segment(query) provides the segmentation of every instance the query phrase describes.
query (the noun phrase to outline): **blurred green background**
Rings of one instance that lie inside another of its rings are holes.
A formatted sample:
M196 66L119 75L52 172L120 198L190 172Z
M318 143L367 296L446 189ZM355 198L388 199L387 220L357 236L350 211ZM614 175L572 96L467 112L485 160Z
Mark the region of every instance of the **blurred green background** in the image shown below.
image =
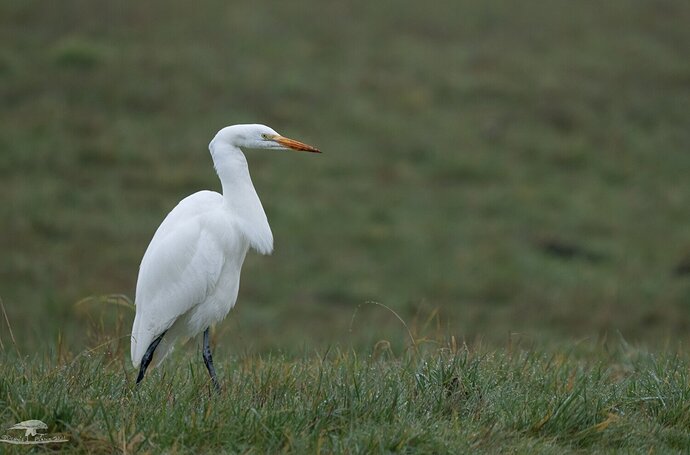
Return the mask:
M248 156L253 180L271 222L276 244L273 257L247 256L238 304L216 334L226 351L323 349L337 343L367 348L382 338L404 339L406 332L392 312L366 301L378 301L395 310L418 336L439 329L471 342L500 343L515 335L544 343L621 334L630 341L653 344L688 342L690 329L690 7L689 1L560 1L516 3L508 0L419 2L215 1L122 2L2 0L0 6L0 293L20 351L54 345L59 337L73 349L82 350L102 319L105 332L113 332L112 311L121 311L121 333L128 333L133 313L110 304L74 305L88 295L123 294L133 297L139 262L158 224L182 197L201 189L220 189L206 145L220 127L235 123L265 123L286 135L321 147L323 156L256 152ZM4 319L0 324L0 341L11 342Z

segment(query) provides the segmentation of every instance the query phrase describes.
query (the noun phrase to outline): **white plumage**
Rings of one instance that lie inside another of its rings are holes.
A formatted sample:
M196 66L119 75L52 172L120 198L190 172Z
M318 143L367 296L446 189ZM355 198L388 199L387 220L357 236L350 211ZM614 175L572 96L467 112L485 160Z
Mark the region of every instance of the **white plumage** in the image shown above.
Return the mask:
M173 348L177 339L192 337L205 330L212 324L223 319L235 304L239 288L241 266L250 247L262 254L271 254L273 247L273 236L261 203L252 183L243 150L252 149L296 150L318 152L315 148L294 140L282 137L269 127L262 125L235 125L221 129L209 145L215 168L222 184L222 194L209 191L200 191L184 199L171 211L157 230L142 259L136 289L136 315L132 329L131 348L132 363L136 367L142 367L141 378L147 365L142 365L142 359L154 340L164 334L153 353L152 364L157 366Z

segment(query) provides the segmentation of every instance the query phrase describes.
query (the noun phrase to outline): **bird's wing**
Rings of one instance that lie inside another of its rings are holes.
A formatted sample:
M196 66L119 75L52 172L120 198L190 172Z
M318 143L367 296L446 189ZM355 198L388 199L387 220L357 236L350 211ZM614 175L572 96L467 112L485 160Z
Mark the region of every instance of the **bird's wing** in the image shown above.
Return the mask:
M134 365L138 365L150 343L172 325L177 318L204 301L216 286L224 263L224 243L233 231L231 220L224 219L225 215L222 209L222 195L208 191L203 191L185 198L171 211L156 232L142 260L137 283L135 304L136 314L132 332L131 354ZM225 226L228 232L219 234Z

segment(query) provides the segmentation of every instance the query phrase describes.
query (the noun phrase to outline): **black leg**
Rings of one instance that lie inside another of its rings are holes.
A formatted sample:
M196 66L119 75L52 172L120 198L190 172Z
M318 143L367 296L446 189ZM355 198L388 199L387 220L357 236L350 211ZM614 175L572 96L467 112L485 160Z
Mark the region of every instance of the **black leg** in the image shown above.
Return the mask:
M208 370L216 391L219 392L222 391L218 382L215 370L213 363L209 339L209 327L204 331L203 340L203 356L205 364Z
M161 341L166 332L164 332L159 336L150 344L141 361L139 374L136 381L136 384L139 384L143 379L146 371L152 359L155 350Z

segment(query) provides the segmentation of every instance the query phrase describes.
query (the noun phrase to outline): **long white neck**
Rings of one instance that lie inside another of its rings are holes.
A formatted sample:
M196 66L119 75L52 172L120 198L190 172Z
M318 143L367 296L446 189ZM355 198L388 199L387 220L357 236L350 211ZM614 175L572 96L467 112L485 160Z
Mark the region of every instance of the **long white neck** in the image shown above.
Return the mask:
M246 158L239 148L226 143L212 143L210 149L213 159L215 168L221 182L223 196L227 208L238 221L240 229L247 238L251 246L261 254L271 254L273 247L273 236L261 203L252 183Z

